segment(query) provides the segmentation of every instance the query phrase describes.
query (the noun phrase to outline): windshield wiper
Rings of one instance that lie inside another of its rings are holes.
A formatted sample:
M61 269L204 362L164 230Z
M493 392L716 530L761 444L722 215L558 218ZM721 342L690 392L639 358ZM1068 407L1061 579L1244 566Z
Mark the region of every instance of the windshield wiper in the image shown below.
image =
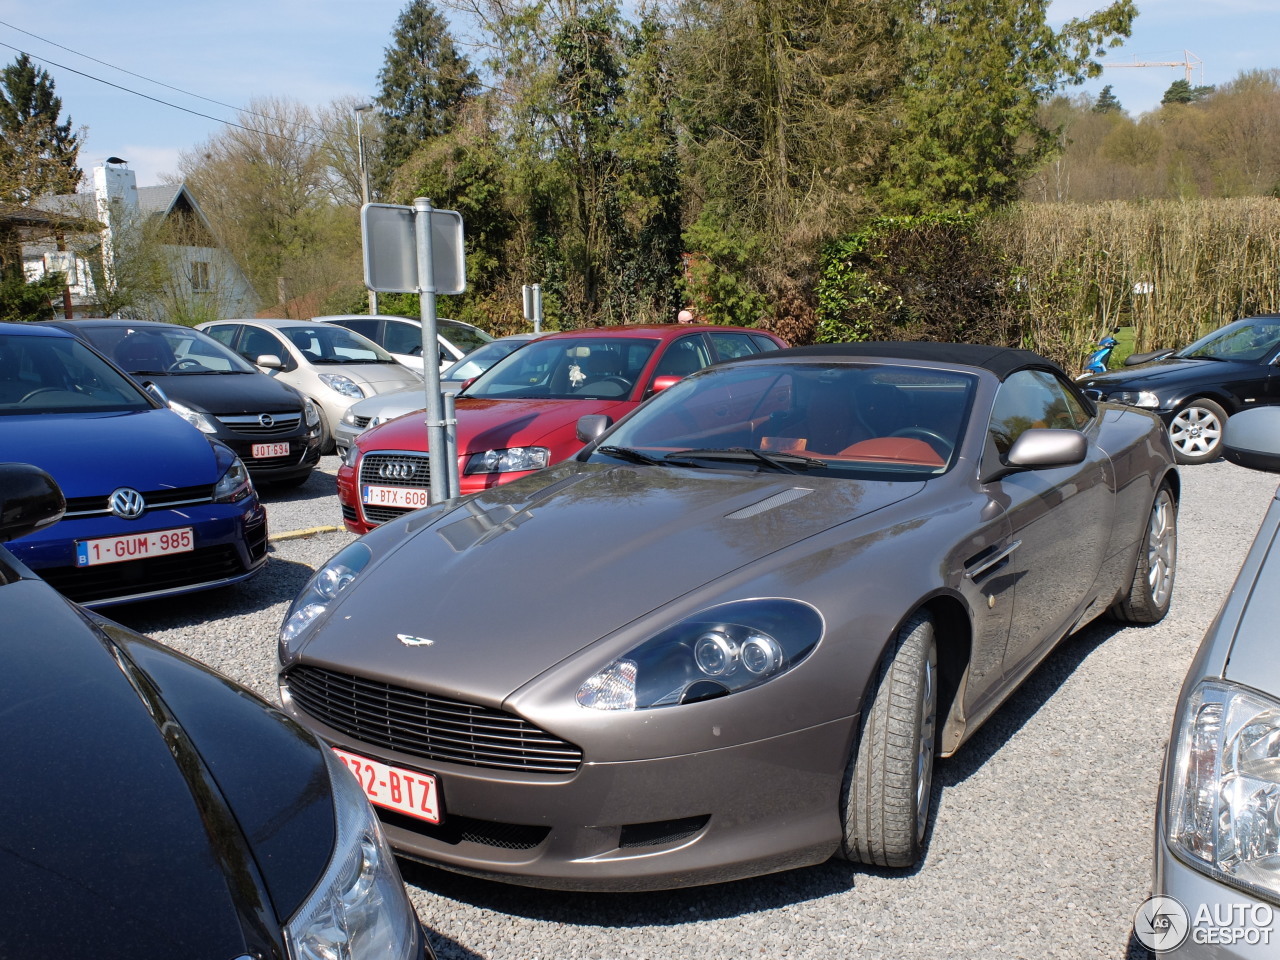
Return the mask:
M693 449L667 455L665 459L671 461L689 458L719 460L754 460L764 464L775 470L793 474L801 472L793 467L807 468L816 466L825 468L826 462L820 459L792 453L776 453L766 454L756 449L744 447Z
M666 465L665 460L657 458L636 449L611 445L605 445L597 448L596 452L632 463L651 465Z

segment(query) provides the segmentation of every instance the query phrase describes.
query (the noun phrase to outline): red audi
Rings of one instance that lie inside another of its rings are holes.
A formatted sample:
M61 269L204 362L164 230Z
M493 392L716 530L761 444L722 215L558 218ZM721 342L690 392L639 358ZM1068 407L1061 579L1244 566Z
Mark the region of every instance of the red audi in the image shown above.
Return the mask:
M572 456L582 445L575 432L581 416L600 413L615 422L653 394L713 362L787 347L783 340L765 331L739 327L662 324L604 327L551 334L522 347L486 371L466 388L456 401L458 462L460 494L467 494L505 483ZM338 472L338 489L344 524L360 535L380 524L429 503L430 480L426 427L420 410L362 432L349 447Z

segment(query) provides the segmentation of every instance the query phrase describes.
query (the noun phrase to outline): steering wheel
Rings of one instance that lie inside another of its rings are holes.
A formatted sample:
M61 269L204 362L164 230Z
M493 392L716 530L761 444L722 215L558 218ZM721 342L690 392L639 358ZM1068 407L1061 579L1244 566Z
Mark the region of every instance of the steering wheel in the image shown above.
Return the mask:
M179 360L172 364L167 368L166 372L178 372L187 369L192 369L199 368L204 369L204 365L198 361L190 358Z
M938 432L927 428L916 426L912 426L898 429L889 435L892 437L902 437L919 439L929 443L945 460L949 460L954 448L954 443L948 438Z
M17 402L21 403L25 403L29 400L42 394L51 393L70 393L70 391L55 387L43 386L30 391Z
M614 375L601 375L599 376L592 376L585 379L578 389L582 390L592 385L604 383L611 383L621 388L624 393L630 390L632 386L632 382L623 377Z

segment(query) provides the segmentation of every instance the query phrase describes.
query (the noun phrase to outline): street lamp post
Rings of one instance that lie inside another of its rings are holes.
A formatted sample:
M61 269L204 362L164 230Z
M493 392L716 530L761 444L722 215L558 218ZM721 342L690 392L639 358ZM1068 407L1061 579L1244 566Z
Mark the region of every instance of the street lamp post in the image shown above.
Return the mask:
M358 158L361 177L361 190L362 206L369 204L369 180L362 125L362 116L363 112L373 109L373 104L362 104L354 108L357 124ZM368 311L371 316L378 313L377 300L377 293L372 290L368 290Z

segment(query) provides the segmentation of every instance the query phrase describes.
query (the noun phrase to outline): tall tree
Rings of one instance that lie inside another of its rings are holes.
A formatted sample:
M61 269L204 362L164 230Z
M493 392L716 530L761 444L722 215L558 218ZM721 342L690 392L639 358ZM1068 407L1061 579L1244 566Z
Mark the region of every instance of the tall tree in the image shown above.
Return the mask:
M381 191L388 186L397 169L426 141L447 134L457 125L463 105L479 90L478 78L466 57L460 53L449 31L447 22L430 0L411 0L396 22L392 45L386 50L384 64L378 75L380 90L377 101L381 114L381 147L378 161L374 166L374 178Z
M83 174L77 163L82 134L72 132L72 119L61 120L62 102L56 94L54 81L45 70L36 67L25 53L0 72L0 198L24 203L39 195L73 193Z
M1106 85L1102 89L1092 108L1093 112L1101 114L1110 113L1117 113L1122 111L1121 104L1114 94L1113 89L1111 85Z
M1056 32L1046 24L1049 0L926 0L909 41L910 68L904 78L902 107L880 191L889 210L897 212L978 213L1016 200L1024 183L1057 147L1056 131L1041 126L1039 105L1063 84L1077 84L1100 73L1097 56L1129 35L1136 10L1133 0L1119 0L1083 19L1073 19Z
M1173 81L1162 97L1161 104L1187 104L1199 102L1214 91L1214 86L1199 86L1193 87L1187 79Z

